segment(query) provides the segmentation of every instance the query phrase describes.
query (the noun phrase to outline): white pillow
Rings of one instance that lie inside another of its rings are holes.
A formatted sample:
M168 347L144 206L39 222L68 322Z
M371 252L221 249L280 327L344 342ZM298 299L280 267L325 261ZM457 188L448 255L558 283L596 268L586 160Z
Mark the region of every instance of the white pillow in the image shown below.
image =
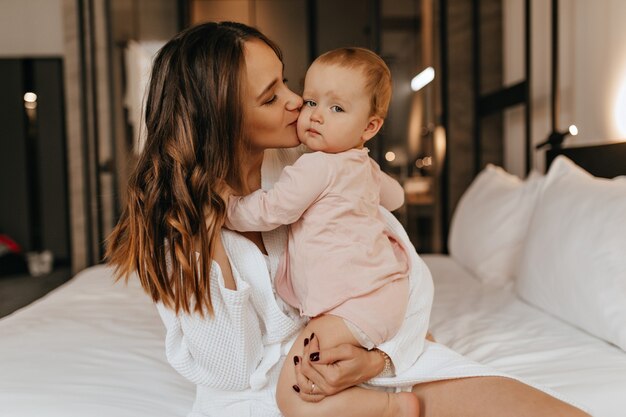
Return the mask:
M562 319L626 350L626 177L620 177L613 180L595 178L565 157L558 157L549 171L532 219L521 263L516 288L519 295L530 303Z
M530 217L534 207L542 179L540 175L533 173L526 182L496 166L489 164L476 178L461 198L452 219L448 244L451 257L474 273L481 282L502 286L512 281L518 268L518 264Z

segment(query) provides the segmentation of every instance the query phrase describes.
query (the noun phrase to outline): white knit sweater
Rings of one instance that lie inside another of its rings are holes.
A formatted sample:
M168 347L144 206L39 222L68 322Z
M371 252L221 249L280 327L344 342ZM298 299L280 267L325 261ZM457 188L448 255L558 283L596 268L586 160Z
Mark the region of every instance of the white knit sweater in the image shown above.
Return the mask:
M270 271L261 251L251 242L237 233L226 230L222 231L223 244L230 260L237 288L233 290L226 289L219 266L214 261L211 270L211 293L215 314L213 318L204 318L191 314L175 314L160 304L156 306L167 329L166 352L168 361L182 375L197 385L197 396L191 416L280 416L274 400L276 383L284 357L305 322L295 311L276 297L272 283L280 257L286 246L287 235L285 226L262 235L269 257ZM389 355L398 374L410 372L424 346L424 338L427 330L433 294L432 279L428 268L413 251L410 255L410 293L406 319L395 337L378 347ZM292 163L300 155L298 150L267 151L262 174L264 189L271 188L284 166ZM400 237L408 248L412 247L404 229L390 213L381 209L393 234ZM406 385L406 376L401 382L393 378L376 378L370 383L380 386Z

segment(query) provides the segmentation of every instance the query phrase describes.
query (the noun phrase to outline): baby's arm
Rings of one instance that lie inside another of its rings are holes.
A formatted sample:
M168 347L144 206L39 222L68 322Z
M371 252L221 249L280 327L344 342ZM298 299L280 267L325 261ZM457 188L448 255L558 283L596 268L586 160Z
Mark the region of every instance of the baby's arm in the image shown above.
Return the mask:
M385 173L380 170L380 204L391 212L401 207L404 203L404 189L397 181Z
M271 230L281 225L291 224L298 220L302 215L317 199L321 197L328 184L328 172L326 160L323 155L317 153L303 155L291 166L285 168L272 189L268 191L258 190L246 196L229 196L226 225L229 229L239 231L266 231Z

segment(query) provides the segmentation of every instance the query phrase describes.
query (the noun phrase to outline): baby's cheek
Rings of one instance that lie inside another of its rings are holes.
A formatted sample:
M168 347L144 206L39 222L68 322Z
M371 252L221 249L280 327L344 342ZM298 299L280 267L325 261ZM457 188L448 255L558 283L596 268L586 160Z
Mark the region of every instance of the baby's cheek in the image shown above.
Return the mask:
M297 124L297 134L299 138L302 138L304 135L306 131L307 126L305 126L305 120L303 116L302 118L302 113L301 113L298 119Z

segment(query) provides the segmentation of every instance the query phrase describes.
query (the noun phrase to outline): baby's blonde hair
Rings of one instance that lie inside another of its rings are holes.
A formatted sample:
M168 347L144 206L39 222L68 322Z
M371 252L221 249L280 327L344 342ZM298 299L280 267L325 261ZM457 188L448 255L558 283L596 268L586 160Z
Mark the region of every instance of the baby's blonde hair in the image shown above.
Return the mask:
M366 88L371 95L370 102L370 115L374 115L384 119L386 117L392 93L391 73L388 67L380 56L368 49L357 47L345 47L332 50L323 54L316 59L315 63L334 65L349 69L361 69L366 80Z

